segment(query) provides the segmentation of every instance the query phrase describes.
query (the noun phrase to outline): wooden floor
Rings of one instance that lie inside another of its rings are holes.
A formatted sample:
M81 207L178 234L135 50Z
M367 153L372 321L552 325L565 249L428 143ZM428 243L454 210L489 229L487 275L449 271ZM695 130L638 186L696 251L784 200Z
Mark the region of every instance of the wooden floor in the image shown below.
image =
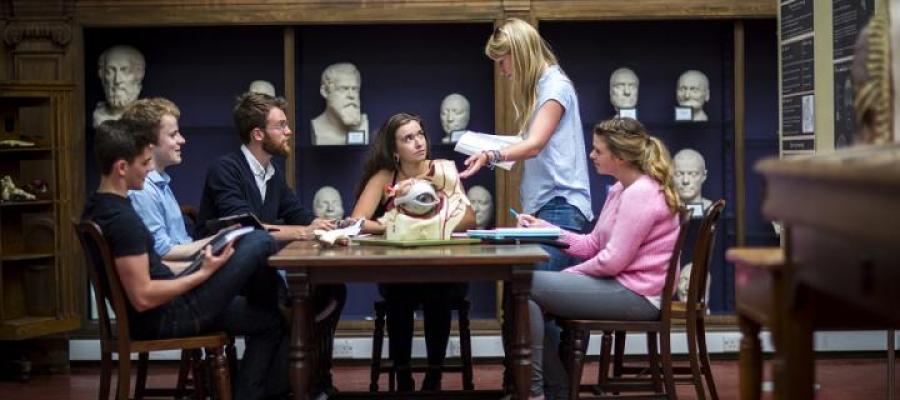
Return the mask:
M819 385L816 400L877 400L886 398L886 362L882 359L870 358L821 360L817 362L817 381ZM97 398L98 368L97 364L75 364L69 375L35 376L27 383L0 381L0 399L7 400L84 400ZM713 361L713 368L721 400L738 400L737 361ZM351 365L339 365L336 369L336 382L339 389L355 391L368 390L368 366L355 364ZM475 384L477 389L499 388L502 369L498 364L476 363ZM172 363L151 364L149 386L162 385L174 385L176 365ZM678 398L684 400L696 399L692 386L678 386ZM444 381L444 388L451 389L461 387L458 375L448 375ZM595 362L586 367L585 379L596 379L597 369ZM421 382L421 377L417 377L417 383Z

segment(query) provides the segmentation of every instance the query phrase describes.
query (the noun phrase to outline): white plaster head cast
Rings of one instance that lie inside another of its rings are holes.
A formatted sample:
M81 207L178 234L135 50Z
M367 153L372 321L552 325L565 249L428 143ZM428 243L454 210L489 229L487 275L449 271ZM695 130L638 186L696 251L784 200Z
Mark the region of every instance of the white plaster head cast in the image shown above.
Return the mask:
M322 72L321 80L320 93L326 102L326 108L322 113L311 121L313 133L313 145L340 145L347 144L347 134L351 131L363 131L365 136L365 143L368 143L368 123L367 116L361 112L361 101L360 97L361 77L357 68L352 63L337 63L329 66Z
M475 221L477 229L486 229L494 216L494 208L492 195L488 190L481 186L476 186L471 187L468 191L467 195L472 205L475 215Z
M443 143L450 143L452 132L466 129L470 119L470 103L465 97L457 93L453 93L445 97L442 102L440 108L440 118L443 130L446 134L442 140Z
M127 106L137 99L141 91L146 66L144 57L138 50L130 46L118 45L107 49L98 57L98 75L102 84L106 101L97 103L93 115L93 125L96 129L103 121L119 119Z
M316 217L325 219L338 220L343 218L344 212L341 195L336 189L330 186L324 186L315 193L313 200L313 210Z
M704 158L700 153L692 149L687 148L676 153L673 159L674 169L674 175L676 186L679 196L685 204L702 204L704 211L711 205L711 201L702 196L702 187L707 177L707 171Z
M257 93L266 94L272 97L276 97L276 93L273 84L267 81L263 80L255 80L250 83L248 91L250 92Z
M629 68L622 67L615 70L610 77L610 101L616 110L632 108L636 108L638 100L639 80L638 76Z
M709 81L706 75L699 71L695 70L687 70L678 79L676 91L677 104L682 107L690 107L693 111L693 121L707 121L708 117L703 108L710 98Z
M685 302L688 300L688 294L690 287L690 279L692 272L692 261L682 267L676 292L676 295L679 300ZM705 290L705 298L708 304L709 299L711 282L711 275L709 271L707 271L706 285ZM710 311L707 306L707 315Z

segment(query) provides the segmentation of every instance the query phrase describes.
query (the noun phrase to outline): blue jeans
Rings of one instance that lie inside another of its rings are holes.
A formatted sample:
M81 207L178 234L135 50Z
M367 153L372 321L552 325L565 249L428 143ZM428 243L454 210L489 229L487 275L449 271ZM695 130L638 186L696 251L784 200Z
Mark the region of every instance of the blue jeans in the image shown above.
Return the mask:
M262 231L254 231L240 238L235 245L235 251L231 258L203 284L163 305L161 318L156 337L161 338L193 336L215 331L224 331L232 335L244 335L246 347L235 382L234 395L235 399L257 399L285 393L289 390L288 373L288 329L278 307L277 290L271 290L276 285L283 284L275 269L268 267L267 258L277 250L275 243L269 234Z
M554 197L544 205L535 213L535 217L542 219L554 225L572 232L581 233L588 222L579 209L567 203L564 197ZM534 270L559 271L575 264L580 260L566 254L556 247L542 245L543 250L549 254L550 258L547 262L537 263Z

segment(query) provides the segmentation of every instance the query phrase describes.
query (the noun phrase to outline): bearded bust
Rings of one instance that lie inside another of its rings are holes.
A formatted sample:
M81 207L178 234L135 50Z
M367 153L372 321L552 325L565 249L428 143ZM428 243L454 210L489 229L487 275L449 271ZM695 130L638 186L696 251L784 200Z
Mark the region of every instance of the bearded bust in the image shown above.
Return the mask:
M320 93L326 102L326 109L318 116L311 121L314 145L341 145L348 144L348 132L362 133L362 138L357 138L355 144L368 144L368 123L367 116L361 112L360 97L361 76L357 68L352 63L337 63L329 66L322 73L320 89Z
M142 82L145 72L145 60L141 52L131 46L117 45L107 49L98 57L98 75L102 84L106 101L97 103L93 115L93 127L97 127L106 120L116 120L120 118L125 109L138 98L142 88Z

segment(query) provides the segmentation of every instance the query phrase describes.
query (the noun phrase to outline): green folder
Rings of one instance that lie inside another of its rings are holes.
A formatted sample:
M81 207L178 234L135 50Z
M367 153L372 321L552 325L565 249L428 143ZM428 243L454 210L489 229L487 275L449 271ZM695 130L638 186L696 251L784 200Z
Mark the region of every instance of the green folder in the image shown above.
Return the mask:
M417 247L426 246L449 245L464 245L479 244L481 239L469 238L435 239L436 240L390 240L382 238L374 238L365 238L353 239L353 241L364 245L392 246L399 247Z

